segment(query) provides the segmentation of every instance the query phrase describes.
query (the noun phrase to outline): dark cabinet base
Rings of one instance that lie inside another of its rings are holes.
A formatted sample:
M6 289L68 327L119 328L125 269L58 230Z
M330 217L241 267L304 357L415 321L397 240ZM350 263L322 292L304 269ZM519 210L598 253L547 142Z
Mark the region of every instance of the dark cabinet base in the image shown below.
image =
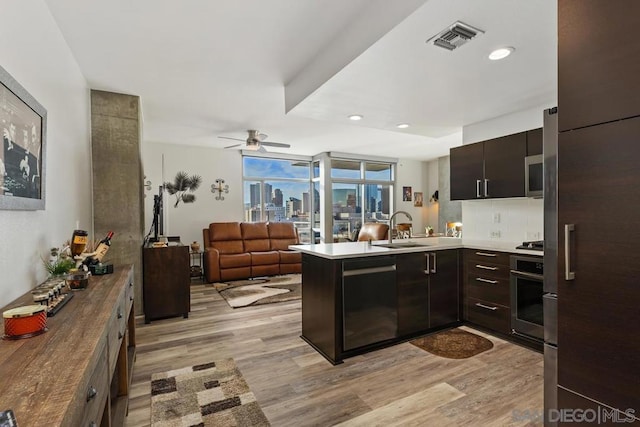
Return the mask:
M180 316L187 319L190 309L190 262L188 246L172 246L163 248L143 248L143 295L145 318L145 323L150 323L151 320Z

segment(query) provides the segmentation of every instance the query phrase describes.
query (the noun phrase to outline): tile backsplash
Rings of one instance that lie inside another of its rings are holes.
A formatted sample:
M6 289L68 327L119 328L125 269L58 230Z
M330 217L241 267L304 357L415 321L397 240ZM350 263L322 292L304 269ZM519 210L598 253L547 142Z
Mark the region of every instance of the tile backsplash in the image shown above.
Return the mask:
M507 242L517 242L543 239L543 199L519 198L509 199L471 200L462 202L463 238L473 240L499 240Z

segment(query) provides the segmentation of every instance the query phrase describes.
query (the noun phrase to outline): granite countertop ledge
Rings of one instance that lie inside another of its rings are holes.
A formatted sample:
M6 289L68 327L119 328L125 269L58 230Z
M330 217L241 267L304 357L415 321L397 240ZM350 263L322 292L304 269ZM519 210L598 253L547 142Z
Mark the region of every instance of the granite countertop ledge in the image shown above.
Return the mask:
M522 242L510 242L490 240L485 241L479 240L470 240L447 237L431 237L427 238L394 239L392 243L415 243L419 246L396 248L387 248L379 245L388 243L388 241L373 241L371 245L366 242L355 242L325 243L302 245L290 245L290 249L328 259L339 259L398 254L463 248L485 250L491 250L526 255L543 256L543 251L515 249Z

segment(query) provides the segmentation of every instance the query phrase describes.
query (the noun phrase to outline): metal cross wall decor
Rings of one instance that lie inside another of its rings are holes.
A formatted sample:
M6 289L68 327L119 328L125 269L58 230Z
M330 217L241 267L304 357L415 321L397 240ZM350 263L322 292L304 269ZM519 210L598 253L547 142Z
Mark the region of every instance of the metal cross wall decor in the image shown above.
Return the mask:
M218 200L224 200L224 198L223 193L227 193L229 192L227 183L226 185L224 179L216 179L214 184L211 185L211 191L215 196L216 194L215 199Z

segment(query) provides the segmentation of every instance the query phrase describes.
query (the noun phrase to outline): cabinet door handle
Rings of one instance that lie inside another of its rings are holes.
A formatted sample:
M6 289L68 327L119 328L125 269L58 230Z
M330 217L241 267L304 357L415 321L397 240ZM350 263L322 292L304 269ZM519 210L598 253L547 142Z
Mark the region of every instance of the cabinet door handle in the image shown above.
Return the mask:
M133 301L135 299L133 298L135 297L131 296L129 297L130 301Z
M437 263L436 254L435 252L431 254L433 257L433 268L431 269L431 273L437 273Z
M88 403L90 401L93 399L97 396L97 390L94 386L90 386L89 390L87 391L87 395L86 399Z
M498 267L484 266L485 265L476 264L475 267L478 268L482 269L489 270L493 271L498 270Z
M495 284L499 282L496 280L491 280L483 278L478 277L474 280L486 283Z
M575 224L564 224L564 234L565 240L564 244L565 260L565 281L575 280L575 272L571 271L570 260L570 238L571 232L575 232Z
M426 270L424 270L424 274L428 275L431 273L430 262L430 255L429 253L425 253L426 263Z
M490 257L495 257L498 256L494 253L479 252L475 252L476 255Z
M124 332L122 332L118 331L118 339L122 339L124 336Z
M484 179L484 197L489 197L488 186L489 179L488 181L488 179Z
M122 311L120 307L118 307L117 312L117 318L120 319L123 317Z
M480 186L481 180L477 179L479 180L476 180L476 197L479 198L481 197L480 190Z
M476 306L493 311L497 310L497 307L493 306L495 307L488 306L480 303L475 303Z

